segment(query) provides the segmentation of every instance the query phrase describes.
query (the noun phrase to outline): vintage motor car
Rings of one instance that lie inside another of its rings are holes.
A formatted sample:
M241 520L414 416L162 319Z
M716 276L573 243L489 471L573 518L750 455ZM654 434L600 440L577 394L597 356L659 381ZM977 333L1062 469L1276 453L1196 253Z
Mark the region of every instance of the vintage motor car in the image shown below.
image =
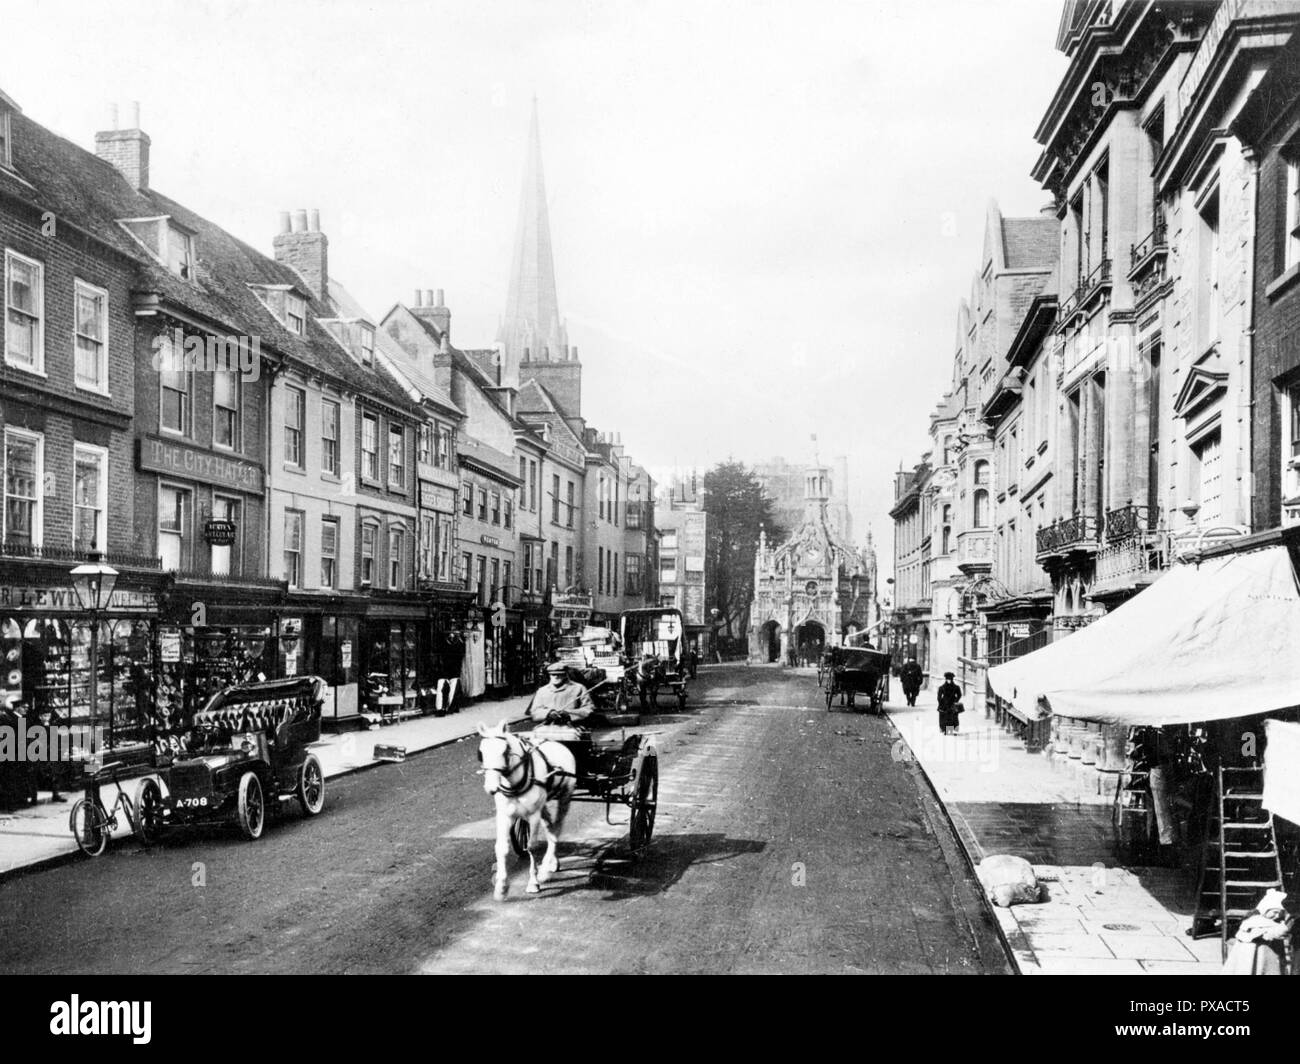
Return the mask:
M276 809L282 800L296 798L306 816L317 816L324 807L324 777L319 757L308 748L320 739L321 713L325 684L319 677L309 676L228 686L214 695L194 717L184 752L170 765L158 770L167 791L157 815L159 828L189 824L234 821L249 840L261 837L269 809Z

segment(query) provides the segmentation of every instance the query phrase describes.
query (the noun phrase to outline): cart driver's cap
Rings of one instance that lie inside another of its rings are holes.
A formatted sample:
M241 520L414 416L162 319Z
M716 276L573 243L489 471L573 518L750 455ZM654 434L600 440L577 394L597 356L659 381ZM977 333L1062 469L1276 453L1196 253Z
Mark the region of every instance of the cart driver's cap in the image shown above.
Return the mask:
M567 673L567 666L561 662L552 662L547 667L546 671L550 674Z
M955 674L952 672L945 672L943 676L947 679L951 679L955 678Z

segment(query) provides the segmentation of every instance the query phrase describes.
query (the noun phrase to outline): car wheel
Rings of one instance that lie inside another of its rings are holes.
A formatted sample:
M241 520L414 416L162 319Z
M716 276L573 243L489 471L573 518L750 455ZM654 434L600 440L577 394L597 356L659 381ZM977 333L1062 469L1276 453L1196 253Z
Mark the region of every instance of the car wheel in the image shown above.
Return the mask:
M263 831L265 822L265 806L262 787L257 775L250 771L244 774L239 783L237 812L240 829L248 839L254 840L260 837Z
M136 819L134 824L136 836L142 844L149 846L157 841L163 828L163 803L161 790L157 781L147 777L140 784L136 791L135 804Z
M324 808L325 790L323 771L316 755L308 753L300 769L297 796L304 814L309 817L318 815Z

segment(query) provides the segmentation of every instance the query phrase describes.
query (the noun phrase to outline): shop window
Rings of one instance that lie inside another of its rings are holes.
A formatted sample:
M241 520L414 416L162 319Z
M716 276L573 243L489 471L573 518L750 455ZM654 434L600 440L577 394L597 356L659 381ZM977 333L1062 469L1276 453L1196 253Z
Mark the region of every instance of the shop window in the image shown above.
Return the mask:
M9 549L24 547L39 548L43 542L43 436L13 428L6 428L4 434L4 516L3 541Z
M107 309L108 297L107 292L77 279L74 284L75 382L77 387L106 394L108 390L107 342L108 328Z
M44 374L43 317L43 264L7 250L5 257L5 291L6 309L5 332L5 363L40 374Z
M187 489L164 484L159 487L159 510L158 545L161 568L165 571L177 571L183 568L188 558L191 533L191 516L192 492Z
M79 555L94 549L107 550L106 526L106 510L108 453L106 449L78 443L74 448L74 546Z
M303 536L305 516L301 510L286 509L284 529L284 578L293 589L302 586L302 564Z

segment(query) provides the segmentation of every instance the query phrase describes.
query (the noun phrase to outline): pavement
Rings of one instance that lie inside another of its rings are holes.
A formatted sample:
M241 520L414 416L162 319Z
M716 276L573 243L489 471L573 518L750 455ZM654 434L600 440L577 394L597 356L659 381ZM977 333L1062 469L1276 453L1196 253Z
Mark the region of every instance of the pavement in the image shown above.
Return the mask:
M403 746L408 754L455 742L476 733L478 724L494 725L504 720L512 724L523 719L531 696L525 695L506 699L478 701L442 717L421 717L373 728L322 734L321 742L313 745L327 780L386 763L374 757L376 745ZM69 826L70 811L80 792L68 793L66 802L53 802L49 791L41 792L35 806L0 814L0 880L13 873L59 862L79 853ZM101 790L101 797L107 808L117 796L112 785ZM133 797L139 780L134 778L123 784L127 794ZM127 835L129 827L122 823L114 837Z
M1185 869L1124 865L1117 861L1111 816L1113 803L1094 770L1075 761L1027 751L1024 742L978 712L964 712L957 736L940 734L934 694L923 690L915 708L892 702L886 708L902 739L896 756L914 758L931 782L955 826L972 864L999 853L1028 859L1046 890L1046 901L993 909L1020 974L1219 974L1222 968L1219 937L1194 940L1186 936L1194 913L1195 873Z

